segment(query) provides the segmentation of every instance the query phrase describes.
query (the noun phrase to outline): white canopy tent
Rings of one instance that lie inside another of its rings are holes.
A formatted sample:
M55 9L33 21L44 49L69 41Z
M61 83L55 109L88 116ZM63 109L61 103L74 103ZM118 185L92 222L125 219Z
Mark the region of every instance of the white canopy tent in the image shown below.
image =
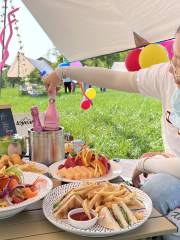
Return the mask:
M14 61L10 67L10 68L8 71L7 76L10 78L14 77L18 77L22 78L26 77L36 68L40 71L46 70L44 71L49 72L50 72L53 70L49 64L44 60L37 60L29 58L20 53L18 53Z
M9 78L18 77L23 78L27 76L35 69L34 65L30 62L28 58L26 58L23 54L19 53L18 53L14 61L10 67L8 71L7 75Z
M149 42L154 42L173 38L176 30L180 23L179 19L180 5L180 0L153 0L90 0L46 0L22 0L34 16L62 54L70 61L79 60L120 51L133 48L137 45L135 45L133 31Z

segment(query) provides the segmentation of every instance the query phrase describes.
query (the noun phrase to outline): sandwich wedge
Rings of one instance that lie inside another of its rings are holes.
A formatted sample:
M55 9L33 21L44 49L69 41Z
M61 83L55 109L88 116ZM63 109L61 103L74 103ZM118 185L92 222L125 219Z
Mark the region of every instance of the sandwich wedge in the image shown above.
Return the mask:
M67 193L53 205L53 212L55 212L68 201L71 196L74 195L74 191L72 189L71 191Z
M71 195L67 200L66 202L63 201L64 204L60 204L59 207L56 208L54 212L54 216L61 219L66 219L68 215L68 212L72 209L82 207L83 199L78 195Z
M102 226L109 229L116 230L120 230L121 228L120 226L113 216L110 211L107 207L103 207L100 211L99 214L99 218L98 223Z
M118 204L121 210L121 211L123 214L126 220L129 225L132 225L138 222L136 218L132 212L127 206L125 203L121 202Z
M134 210L140 210L145 209L145 207L143 203L139 200L137 199L133 199L133 201L128 204L127 205L129 209Z
M113 214L115 217L115 218L120 226L123 228L127 228L128 226L128 224L125 217L122 212L119 206L117 205L119 204L112 204L112 208Z

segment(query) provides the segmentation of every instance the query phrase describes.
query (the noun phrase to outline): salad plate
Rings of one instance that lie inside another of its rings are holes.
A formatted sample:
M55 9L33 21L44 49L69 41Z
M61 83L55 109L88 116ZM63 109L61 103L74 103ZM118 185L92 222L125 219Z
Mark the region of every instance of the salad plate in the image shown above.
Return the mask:
M22 211L28 206L36 202L45 197L48 192L52 189L53 185L52 181L47 177L41 174L29 172L22 172L21 177L19 174L19 170L16 169L14 170L15 167L13 166L12 170L11 174L6 173L3 177L1 174L0 181L0 219L8 218ZM16 181L19 177L21 180L17 182ZM7 177L9 178L7 181Z

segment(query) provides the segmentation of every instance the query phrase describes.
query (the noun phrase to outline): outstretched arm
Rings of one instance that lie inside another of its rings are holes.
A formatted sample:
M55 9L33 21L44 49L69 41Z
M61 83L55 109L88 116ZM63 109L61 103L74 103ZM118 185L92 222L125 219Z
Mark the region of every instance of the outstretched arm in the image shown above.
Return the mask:
M157 155L150 158L142 158L138 163L134 171L132 178L133 185L136 187L140 187L140 176L141 174L156 173L165 173L176 177L180 179L180 159L176 157L165 157L161 155Z
M152 173L164 173L175 176L175 177L180 178L180 159L176 157L164 158L166 157L160 156L156 156L147 159L143 159L139 162L137 167L141 172Z
M47 90L50 94L52 90L52 89L62 83L62 79L66 77L68 77L71 79L84 82L95 85L96 86L101 87L118 90L129 92L139 92L138 90L136 78L136 73L134 72L123 72L110 70L105 68L93 67L67 67L67 68L60 69L62 68L57 69L46 78L44 82Z

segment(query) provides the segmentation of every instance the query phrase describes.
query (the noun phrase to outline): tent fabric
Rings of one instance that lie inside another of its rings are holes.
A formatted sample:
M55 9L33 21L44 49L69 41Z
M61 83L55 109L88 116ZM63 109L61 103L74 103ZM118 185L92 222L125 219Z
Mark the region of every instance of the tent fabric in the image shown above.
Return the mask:
M23 78L29 75L35 68L31 62L22 54L18 53L16 57L9 70L8 71L7 76L10 78L18 77Z
M126 72L128 71L125 65L125 62L114 62L111 68L112 70Z
M149 42L156 42L173 38L176 30L180 23L179 19L180 5L180 1L176 0L167 1L167 0L112 0L93 0L89 1L81 0L51 0L47 1L41 0L22 0L39 23L62 54L70 61L80 60L97 56L108 54L125 50L135 48L135 43L133 33L133 31Z

